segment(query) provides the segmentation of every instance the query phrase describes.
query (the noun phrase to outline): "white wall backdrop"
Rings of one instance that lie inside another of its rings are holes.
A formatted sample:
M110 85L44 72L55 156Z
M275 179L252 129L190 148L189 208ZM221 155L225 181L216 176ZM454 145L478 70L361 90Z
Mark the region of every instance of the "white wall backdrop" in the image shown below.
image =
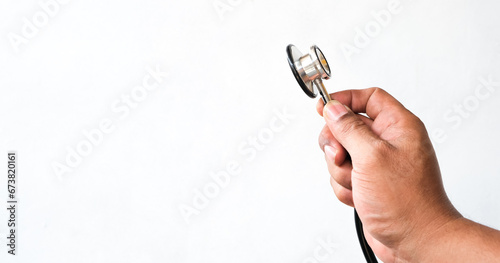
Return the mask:
M2 0L0 6L0 161L3 172L0 181L0 201L7 206L7 150L18 152L17 256L7 254L8 211L0 208L0 262L363 262L363 257L356 238L352 210L337 201L329 184L329 177L317 139L324 122L315 111L316 101L308 99L299 88L287 64L285 48L290 42L305 50L314 43L321 48L331 64L334 77L324 83L330 91L377 86L385 88L425 122L438 154L446 189L453 202L464 215L481 223L500 228L500 148L498 106L500 102L500 2L463 0L428 1L390 0L318 1L206 0L174 1L145 0L81 1L31 0L25 1ZM319 258L314 252L321 248L327 256Z

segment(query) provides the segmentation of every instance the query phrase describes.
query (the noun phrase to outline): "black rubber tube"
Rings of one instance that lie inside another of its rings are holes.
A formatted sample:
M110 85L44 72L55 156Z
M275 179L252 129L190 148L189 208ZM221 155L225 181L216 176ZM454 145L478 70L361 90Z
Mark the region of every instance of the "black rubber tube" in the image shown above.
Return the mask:
M354 210L355 219L355 223L358 239L365 258L367 262L368 263L376 263L378 262L371 248L368 244L364 235L364 233L362 223L358 215L356 210Z

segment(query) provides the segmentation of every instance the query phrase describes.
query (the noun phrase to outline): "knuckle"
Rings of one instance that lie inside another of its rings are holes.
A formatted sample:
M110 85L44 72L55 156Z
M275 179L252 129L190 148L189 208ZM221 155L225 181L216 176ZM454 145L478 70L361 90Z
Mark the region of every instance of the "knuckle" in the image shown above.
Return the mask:
M378 96L379 95L385 96L390 94L387 92L382 88L378 87L373 87L372 90L373 88L372 92L372 96L374 95Z
M373 93L387 93L385 90L379 87L372 87L373 91Z
M401 118L403 122L405 127L410 127L414 129L425 127L425 126L422 120L418 117L412 113L408 111Z
M415 115L411 113L409 113L409 115L404 118L402 122L402 127L404 127L406 132L405 132L409 138L413 139L413 141L418 142L419 142L428 138L427 130L426 129L425 125L421 119Z

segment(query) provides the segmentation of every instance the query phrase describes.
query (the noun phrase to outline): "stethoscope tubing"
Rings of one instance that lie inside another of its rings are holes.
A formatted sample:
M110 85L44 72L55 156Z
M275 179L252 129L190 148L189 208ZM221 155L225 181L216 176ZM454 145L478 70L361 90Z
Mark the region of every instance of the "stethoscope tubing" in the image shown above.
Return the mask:
M365 237L364 234L362 223L356 210L354 208L355 223L358 239L363 252L365 258L367 262L368 263L376 263L378 262L376 257L373 251L370 246L369 246Z

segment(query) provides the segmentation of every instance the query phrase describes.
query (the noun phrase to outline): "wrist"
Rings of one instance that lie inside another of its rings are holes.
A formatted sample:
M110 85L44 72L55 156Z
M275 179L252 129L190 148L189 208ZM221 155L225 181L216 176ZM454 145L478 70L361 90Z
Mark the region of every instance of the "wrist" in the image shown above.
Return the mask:
M416 223L407 234L405 238L401 243L396 254L397 262L436 262L435 258L436 254L439 254L449 243L445 241L452 236L456 236L460 230L463 230L465 218L451 205L448 207L434 210L434 213L421 214L420 218L414 218Z

